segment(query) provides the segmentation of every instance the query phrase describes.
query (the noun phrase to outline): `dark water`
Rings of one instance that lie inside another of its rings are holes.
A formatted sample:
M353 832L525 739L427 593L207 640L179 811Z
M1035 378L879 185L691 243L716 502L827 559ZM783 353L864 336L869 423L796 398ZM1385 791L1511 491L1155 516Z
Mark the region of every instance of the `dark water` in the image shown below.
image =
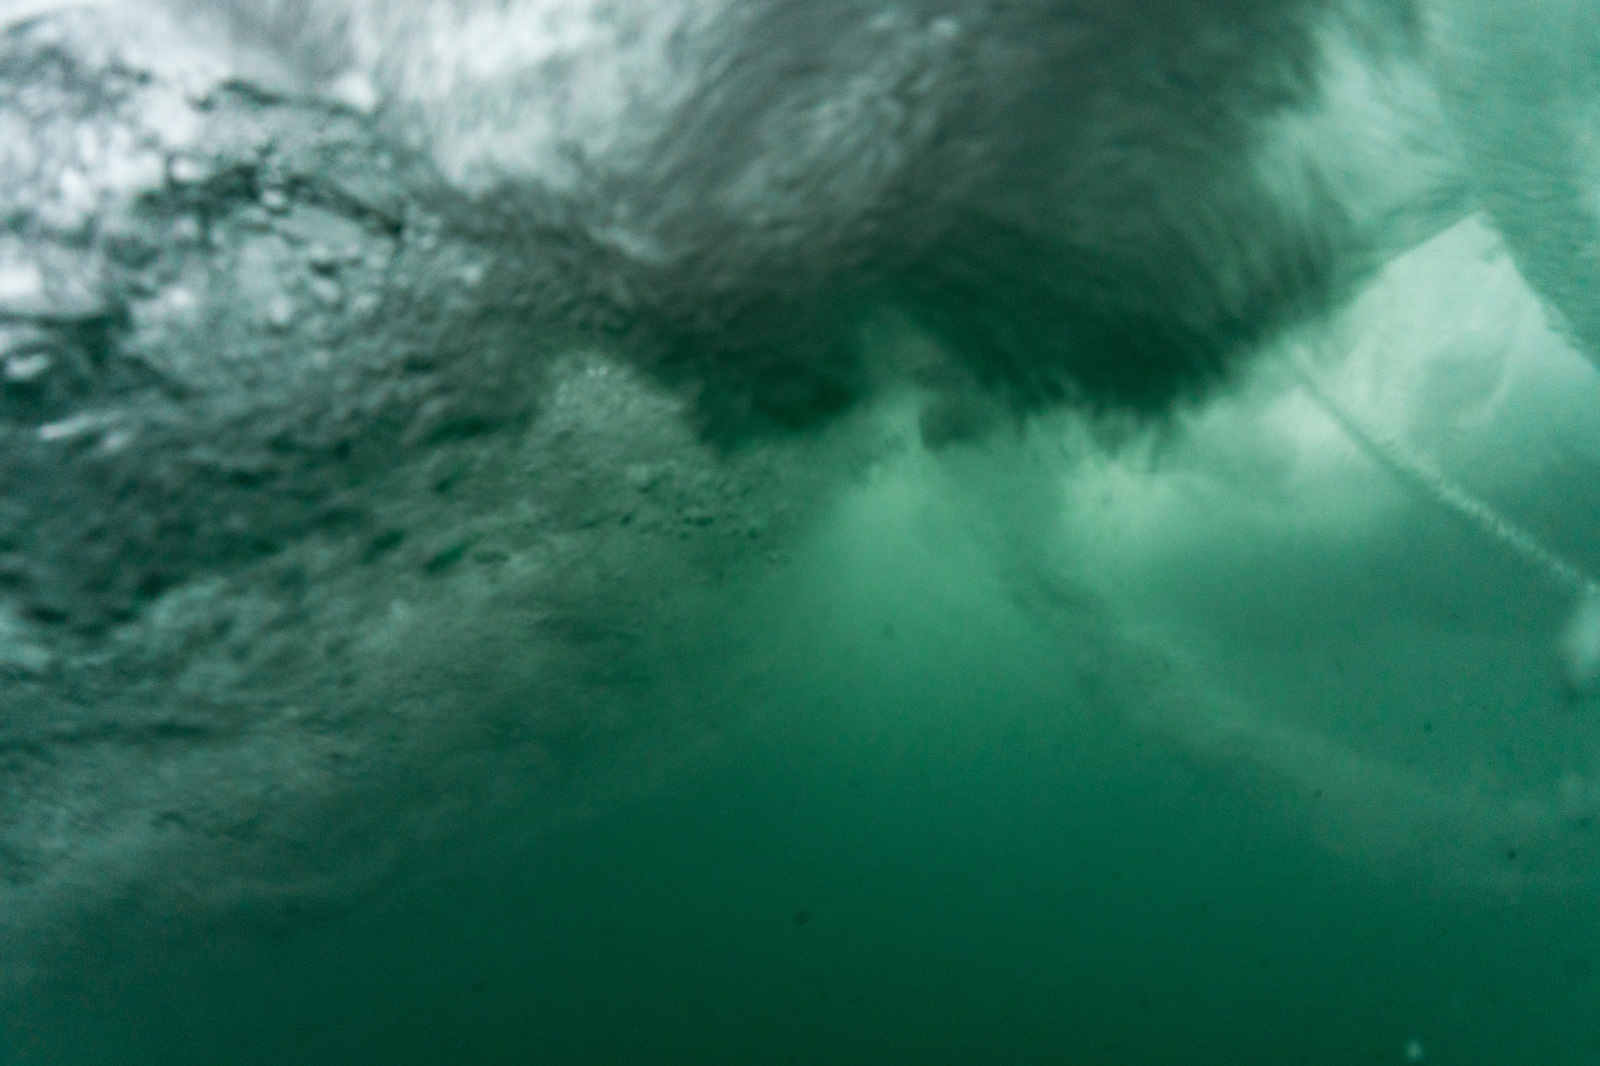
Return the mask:
M12 1061L78 1063L1377 1063L1585 1063L1600 1055L1600 906L1582 858L1551 886L1522 875L1554 853L1545 817L1528 823L1529 854L1499 854L1500 800L1433 825L1409 820L1419 796L1319 764L1316 752L1247 734L1232 752L1208 753L1201 706L1139 709L1181 696L1139 688L1133 656L1079 602L1054 624L1018 592L1022 550L995 542L1029 523L1025 508L997 523L972 501L1041 492L1038 455L998 445L997 456L895 459L854 491L786 567L726 600L688 641L706 661L677 663L687 690L739 709L658 783L596 803L569 823L522 837L489 823L402 888L306 928L242 934L202 923L123 927L78 948L11 1034ZM1409 554L1396 561L1377 549L1299 550L1332 570L1301 574L1293 603L1271 602L1284 578L1196 556L1188 580L1219 583L1199 600L1231 609L1246 634L1210 627L1252 698L1313 722L1319 712L1361 740L1352 697L1317 682L1318 661L1364 645L1363 713L1389 709L1408 725L1363 740L1379 758L1360 774L1431 756L1447 767L1482 745L1429 687L1455 637L1408 607L1349 587L1352 568L1402 579L1419 546L1433 546L1450 564L1411 578L1413 599L1461 597L1468 608L1527 583L1523 568L1421 507L1401 519ZM1549 662L1520 660L1530 621L1514 615L1475 647L1499 659L1468 687L1488 686L1514 662L1526 668L1486 702L1528 701L1527 721L1539 724ZM1368 626L1366 640L1295 636L1343 616L1340 627ZM1423 714L1438 720L1409 753L1401 739ZM1535 732L1502 723L1492 745ZM1328 806L1373 804L1366 819Z

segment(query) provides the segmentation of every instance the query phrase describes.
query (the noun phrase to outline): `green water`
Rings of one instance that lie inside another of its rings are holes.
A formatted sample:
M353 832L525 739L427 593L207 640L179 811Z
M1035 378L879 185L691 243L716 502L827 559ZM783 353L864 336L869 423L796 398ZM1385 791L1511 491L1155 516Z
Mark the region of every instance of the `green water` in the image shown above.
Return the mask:
M697 46L693 16L618 21L607 4L386 4L201 3L317 67L377 48L371 70L286 91L225 79L191 100L206 33L151 21L155 74L109 57L144 14L132 0L89 36L0 0L0 118L39 143L6 152L0 307L0 795L0 1066L1032 1066L1600 1065L1600 384L1594 300L1600 151L1592 13L1569 0L1338 5L1299 46L1322 57L1304 102L1268 108L1299 61L1270 34L1290 5L1106 4L1110 58L1078 52L1068 4L782 4ZM634 97L658 92L671 149L660 189L627 157ZM706 120L672 99L677 65L734 72ZM507 16L572 7L573 42L549 42ZM684 34L685 57L634 80L635 45ZM70 269L89 249L120 264L105 304ZM477 153L506 163L504 197L459 185ZM557 154L540 117L553 100L550 130L599 124L591 190L584 136ZM1152 424L1081 409L1099 395L1166 412ZM1203 398L1163 408L1226 357L1240 368ZM1005 33L963 52L965 18ZM926 14L900 59L885 34ZM573 167L576 192L540 185Z
M492 823L382 899L273 936L178 921L155 930L136 921L73 949L74 961L33 997L10 1061L65 1063L920 1063L1376 1063L1588 1063L1600 1055L1600 900L1583 884L1554 891L1485 883L1459 856L1412 839L1420 857L1327 809L1290 758L1207 755L1200 731L1139 710L1142 689L1103 632L1048 624L1028 608L994 530L1027 527L1021 510L999 526L974 514L971 498L1027 462L1010 453L965 468L902 457L852 491L787 564L726 601L685 642L706 660L676 662L682 699L729 700L738 710L654 784L609 795L567 823L523 837ZM1370 685L1392 676L1396 703L1409 700L1407 670L1433 670L1433 647L1420 643L1378 653ZM1280 656L1256 646L1263 697L1276 669L1287 700L1305 650L1291 642ZM1485 582L1517 573L1479 546ZM1086 682L1084 646L1105 672ZM1465 830L1464 854L1490 847Z

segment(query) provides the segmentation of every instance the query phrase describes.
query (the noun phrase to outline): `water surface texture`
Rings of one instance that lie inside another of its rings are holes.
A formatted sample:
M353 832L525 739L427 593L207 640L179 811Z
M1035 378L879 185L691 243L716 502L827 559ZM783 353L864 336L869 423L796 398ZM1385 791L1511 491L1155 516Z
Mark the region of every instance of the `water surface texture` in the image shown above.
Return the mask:
M1600 37L1600 15L1576 0L666 0L0 1L0 1064L549 1064L553 1066L1600 1063Z

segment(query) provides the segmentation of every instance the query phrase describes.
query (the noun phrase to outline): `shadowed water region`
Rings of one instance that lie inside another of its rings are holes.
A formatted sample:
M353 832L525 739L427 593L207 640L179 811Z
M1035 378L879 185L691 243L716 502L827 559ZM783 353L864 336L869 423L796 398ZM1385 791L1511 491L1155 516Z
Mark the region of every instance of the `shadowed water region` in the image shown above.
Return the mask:
M1413 830L1415 794L1349 776L1293 745L1261 757L1256 740L1211 753L1145 707L1127 655L1082 628L1083 603L1072 603L1066 634L1021 610L972 529L920 510L953 503L879 485L863 492L787 569L696 637L717 683L734 687L742 713L715 732L668 782L524 839L502 825L479 825L410 885L305 928L266 934L130 922L77 949L22 1033L53 1061L278 1061L420 1062L1291 1062L1404 1062L1414 1040L1436 1061L1583 1061L1600 1037L1592 1010L1600 921L1587 868L1559 890L1519 890L1520 871L1551 860L1540 828L1485 841L1493 811L1464 810ZM1442 655L1399 617L1359 659L1365 708L1437 687ZM1237 667L1257 675L1253 698L1299 701L1306 654L1259 648ZM1366 737L1380 751L1465 748L1466 714L1435 705L1433 735ZM1485 699L1539 703L1530 686L1504 682ZM1329 657L1351 654L1331 635ZM1381 808L1329 812L1328 803Z

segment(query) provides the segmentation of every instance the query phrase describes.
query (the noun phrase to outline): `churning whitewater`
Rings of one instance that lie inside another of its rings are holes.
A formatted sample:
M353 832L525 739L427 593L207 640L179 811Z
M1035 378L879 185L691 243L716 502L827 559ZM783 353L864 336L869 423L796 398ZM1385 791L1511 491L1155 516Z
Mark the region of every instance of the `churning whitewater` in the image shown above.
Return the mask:
M1594 472L1600 463L1595 264L1600 235L1600 16L1570 0L1003 0L338 0L0 0L0 1062L728 1062L1397 1061L1587 1061L1600 1032L1562 997L1592 993L1600 757ZM1473 921L1561 946L1527 963ZM1354 944L1400 944L1429 966L1382 968ZM1257 913L1297 932L1258 946Z

